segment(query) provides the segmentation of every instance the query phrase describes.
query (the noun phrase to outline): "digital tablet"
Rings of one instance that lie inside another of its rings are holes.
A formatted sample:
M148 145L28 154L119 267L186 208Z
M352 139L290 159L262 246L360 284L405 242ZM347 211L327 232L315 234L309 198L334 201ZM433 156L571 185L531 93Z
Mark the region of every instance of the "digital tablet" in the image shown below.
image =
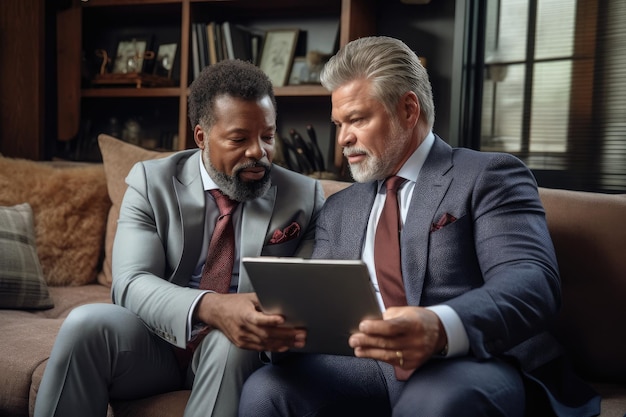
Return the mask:
M348 343L349 336L357 330L360 321L366 318L382 318L382 313L366 266L361 260L331 260L273 257L243 257L242 263L257 294L263 311L270 314L280 314L284 316L288 325L307 328L307 339L305 347L293 351L348 355L355 355Z

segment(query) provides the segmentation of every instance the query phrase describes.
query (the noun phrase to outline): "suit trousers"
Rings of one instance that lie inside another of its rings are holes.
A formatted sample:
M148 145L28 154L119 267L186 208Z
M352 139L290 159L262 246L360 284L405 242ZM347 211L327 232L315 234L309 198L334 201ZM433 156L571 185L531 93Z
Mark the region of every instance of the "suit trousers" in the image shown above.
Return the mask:
M106 416L108 403L112 400L130 400L191 387L192 393L184 417L209 416L233 416L237 414L238 399L243 381L260 363L257 352L244 351L233 346L221 332L212 331L200 345L194 355L189 378L184 377L171 345L152 333L138 316L123 307L110 304L89 304L74 309L65 320L59 332L45 370L37 396L34 417L63 417Z
M264 366L249 377L244 385L239 410L239 417L290 416L300 416L337 417L351 415L379 417L388 416L400 417L405 416L493 416L520 417L524 415L525 392L522 378L515 366L499 360L479 361L471 357L429 361L405 382L396 380L391 365L369 359L344 356L297 354L276 364Z

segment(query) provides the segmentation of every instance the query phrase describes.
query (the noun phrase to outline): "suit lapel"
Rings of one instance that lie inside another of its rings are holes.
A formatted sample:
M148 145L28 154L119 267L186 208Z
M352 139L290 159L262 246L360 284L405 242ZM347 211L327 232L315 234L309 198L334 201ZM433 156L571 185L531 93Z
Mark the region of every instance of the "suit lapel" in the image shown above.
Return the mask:
M277 189L274 184L263 196L250 201L246 201L243 207L241 231L243 235L240 240L240 258L247 256L258 256L261 254L276 200ZM240 271L239 292L251 292L252 287L240 261Z
M451 176L445 176L452 166L452 155L450 146L437 136L434 144L420 172L411 200L402 235L401 247L405 249L402 254L402 268L403 276L409 278L404 281L409 305L419 305L426 273L429 247L430 227L437 209L444 197L452 180Z
M203 240L206 204L203 186L199 170L199 151L186 161L179 176L172 179L181 214L182 234L180 241L180 247L173 248L179 261L173 273L172 282L182 286L187 286L196 264L199 258Z
M351 198L345 201L347 209L342 210L343 216L341 223L342 227L340 233L342 241L342 247L348 248L348 253L343 255L348 259L359 259L361 258L364 241L371 211L377 192L377 181L366 183L354 183L351 187L358 188L358 194L359 198ZM363 207L369 207L371 210L364 210Z

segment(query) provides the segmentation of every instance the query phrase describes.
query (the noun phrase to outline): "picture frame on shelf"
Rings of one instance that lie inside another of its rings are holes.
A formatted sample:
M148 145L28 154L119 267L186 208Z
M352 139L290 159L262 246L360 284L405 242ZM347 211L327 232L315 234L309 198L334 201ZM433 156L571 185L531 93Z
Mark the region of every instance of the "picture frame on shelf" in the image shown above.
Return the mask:
M148 50L149 44L149 37L134 37L132 38L124 38L118 42L114 59L112 73L117 74L139 73L143 72L144 61L150 54ZM152 56L154 55L152 51Z
M157 50L155 63L154 68L154 75L162 76L164 77L171 78L174 65L176 58L176 54L178 45L179 44L175 43L160 44Z
M298 85L306 83L308 79L308 72L306 58L307 57L302 56L298 57L294 57L289 79L289 85Z
M281 87L286 85L290 74L296 46L300 30L298 29L277 29L273 30L268 30L265 35L259 67L267 74L275 87Z

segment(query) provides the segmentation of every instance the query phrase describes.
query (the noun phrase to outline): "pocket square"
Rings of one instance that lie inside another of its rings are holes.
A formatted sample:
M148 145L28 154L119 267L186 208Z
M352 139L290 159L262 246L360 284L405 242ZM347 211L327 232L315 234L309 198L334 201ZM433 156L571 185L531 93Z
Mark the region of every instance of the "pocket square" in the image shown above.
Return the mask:
M449 213L445 213L437 222L432 224L431 227L430 232L433 232L438 230L449 224L450 224L457 220L457 218Z
M301 227L297 222L294 222L288 226L283 230L278 229L274 231L272 237L269 242L269 244L280 244L295 238L299 236Z

